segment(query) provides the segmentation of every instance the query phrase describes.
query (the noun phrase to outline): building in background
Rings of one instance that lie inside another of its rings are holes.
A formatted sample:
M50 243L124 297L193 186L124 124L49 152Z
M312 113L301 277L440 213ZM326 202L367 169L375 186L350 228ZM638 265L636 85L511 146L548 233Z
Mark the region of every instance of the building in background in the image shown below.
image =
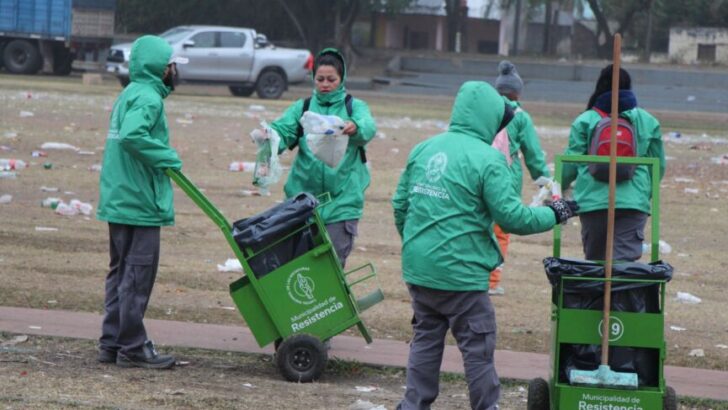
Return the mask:
M672 61L685 64L699 64L728 63L728 29L724 28L710 28L706 27L690 28L681 28L675 27L670 29L669 44L669 57Z

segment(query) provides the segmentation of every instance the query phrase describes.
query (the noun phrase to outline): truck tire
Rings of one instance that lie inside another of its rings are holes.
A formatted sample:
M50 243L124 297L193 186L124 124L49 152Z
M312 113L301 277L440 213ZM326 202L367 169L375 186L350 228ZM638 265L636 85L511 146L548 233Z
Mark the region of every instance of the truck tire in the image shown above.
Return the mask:
M527 410L549 410L550 406L549 393L549 385L543 378L536 378L529 381L527 401Z
M42 66L42 61L40 53L36 45L26 40L13 40L7 44L3 52L3 63L9 73L20 74L34 74L38 72Z
M233 96L242 97L248 97L252 95L255 90L255 86L229 86L230 91Z
M274 70L267 70L260 74L257 82L256 91L259 98L266 99L277 99L281 97L286 88L286 80L282 74Z

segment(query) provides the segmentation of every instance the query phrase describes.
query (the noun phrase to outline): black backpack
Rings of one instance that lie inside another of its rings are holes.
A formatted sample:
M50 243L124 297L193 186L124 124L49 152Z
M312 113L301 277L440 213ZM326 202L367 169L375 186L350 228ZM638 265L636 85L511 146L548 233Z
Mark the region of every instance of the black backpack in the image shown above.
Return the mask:
M351 117L353 113L353 95L347 94L344 101L346 110L349 117ZM288 148L292 150L298 146L300 138L303 136L304 131L302 126L299 121L295 142ZM301 116L302 115L309 110L311 99L311 97L309 97L304 100ZM359 147L359 153L362 163L367 163L366 153L364 147Z

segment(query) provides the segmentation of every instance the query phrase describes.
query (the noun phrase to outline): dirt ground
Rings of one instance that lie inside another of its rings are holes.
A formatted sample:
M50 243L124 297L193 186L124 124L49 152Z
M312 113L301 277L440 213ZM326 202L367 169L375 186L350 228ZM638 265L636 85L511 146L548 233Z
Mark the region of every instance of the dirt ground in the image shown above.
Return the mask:
M110 108L120 88L110 79L101 86L82 86L78 78L0 76L0 158L18 158L32 163L29 168L19 171L16 179L0 179L0 193L13 195L10 203L0 205L0 301L2 305L101 312L104 274L108 263L107 226L90 216L62 217L39 205L44 198L78 199L95 205L98 197L98 172L92 168L100 163ZM723 305L727 262L722 259L728 227L728 166L711 163L711 158L728 153L728 115L689 113L657 113L666 135L679 130L681 137L666 137L667 173L662 183L661 236L673 249L663 257L675 267L675 277L668 286L665 332L668 364L728 370L728 327ZM368 147L373 179L355 247L349 263L351 267L371 261L376 265L386 300L365 313L364 318L376 338L409 339L410 300L400 276L400 241L393 224L390 199L411 146L446 127L452 99L441 97L414 97L359 91L354 94L369 102L381 132ZM252 174L227 171L231 161L254 161L255 147L247 135L263 119L274 120L293 99L304 95L306 89L293 89L280 102L230 97L225 88L183 86L165 102L173 144L184 162L183 171L232 222L263 210L282 199L282 182L273 188L271 197L245 197L240 190L252 188ZM163 229L160 271L147 316L155 318L244 325L241 316L235 311L226 289L240 274L219 272L216 266L235 256L219 231L191 200L177 189L175 200L177 215L176 226ZM548 353L549 342L550 288L540 260L551 254L552 235L548 233L526 237L513 237L503 281L506 296L494 298L499 328L497 348ZM550 162L566 145L569 123L583 107L574 105L528 104L524 107L532 113ZM564 229L565 256L580 256L578 221ZM46 142L69 143L81 150L44 150L49 156L34 158L30 154ZM697 305L677 302L677 292L687 292L702 299ZM524 200L528 202L536 190L525 180ZM162 394L158 405L178 398ZM702 349L704 356L689 355L695 349ZM282 161L288 165L294 156L289 153ZM59 192L44 192L42 187L58 188Z

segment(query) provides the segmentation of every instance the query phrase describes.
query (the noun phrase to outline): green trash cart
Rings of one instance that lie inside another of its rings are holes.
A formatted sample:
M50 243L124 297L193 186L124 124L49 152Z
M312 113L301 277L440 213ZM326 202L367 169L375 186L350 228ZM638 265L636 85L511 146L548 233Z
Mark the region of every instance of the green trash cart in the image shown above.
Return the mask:
M276 364L281 374L289 381L308 382L318 379L324 370L328 357L326 341L356 325L368 344L372 339L359 314L383 300L384 296L376 281L376 271L373 265L368 264L347 272L343 271L324 224L316 211L301 226L259 249L239 246L233 235L233 227L219 210L180 172L167 169L167 174L212 220L221 230L243 268L244 276L230 284L229 288L232 299L247 323L257 342L262 347L274 343L276 348ZM311 249L265 274L255 273L251 267L257 259L286 241L294 241L305 232ZM352 287L367 282L374 290L359 298L355 298Z
M599 345L601 341L602 311L564 307L564 288L572 281L588 281L605 283L603 278L562 275L560 284L553 289L551 315L551 344L549 381L537 377L529 382L527 404L528 410L567 410L598 409L653 410L660 409L677 410L677 401L674 389L666 385L663 370L663 366L666 355L666 346L664 338L664 315L666 284L668 280L644 280L613 277L612 282L616 285L632 282L637 285L648 285L656 288L657 312L645 313L610 311L610 349L617 347L630 351L651 351L655 368L649 369L656 377L656 382L649 386L641 386L633 390L571 385L561 372L563 363L562 348L572 346ZM618 164L630 164L648 167L652 181L651 262L659 262L659 195L660 191L659 160L655 158L618 157ZM555 180L561 182L563 164L609 163L609 156L558 155L555 160ZM561 251L561 227L557 225L554 229L553 257L559 259ZM597 355L594 369L599 363Z

